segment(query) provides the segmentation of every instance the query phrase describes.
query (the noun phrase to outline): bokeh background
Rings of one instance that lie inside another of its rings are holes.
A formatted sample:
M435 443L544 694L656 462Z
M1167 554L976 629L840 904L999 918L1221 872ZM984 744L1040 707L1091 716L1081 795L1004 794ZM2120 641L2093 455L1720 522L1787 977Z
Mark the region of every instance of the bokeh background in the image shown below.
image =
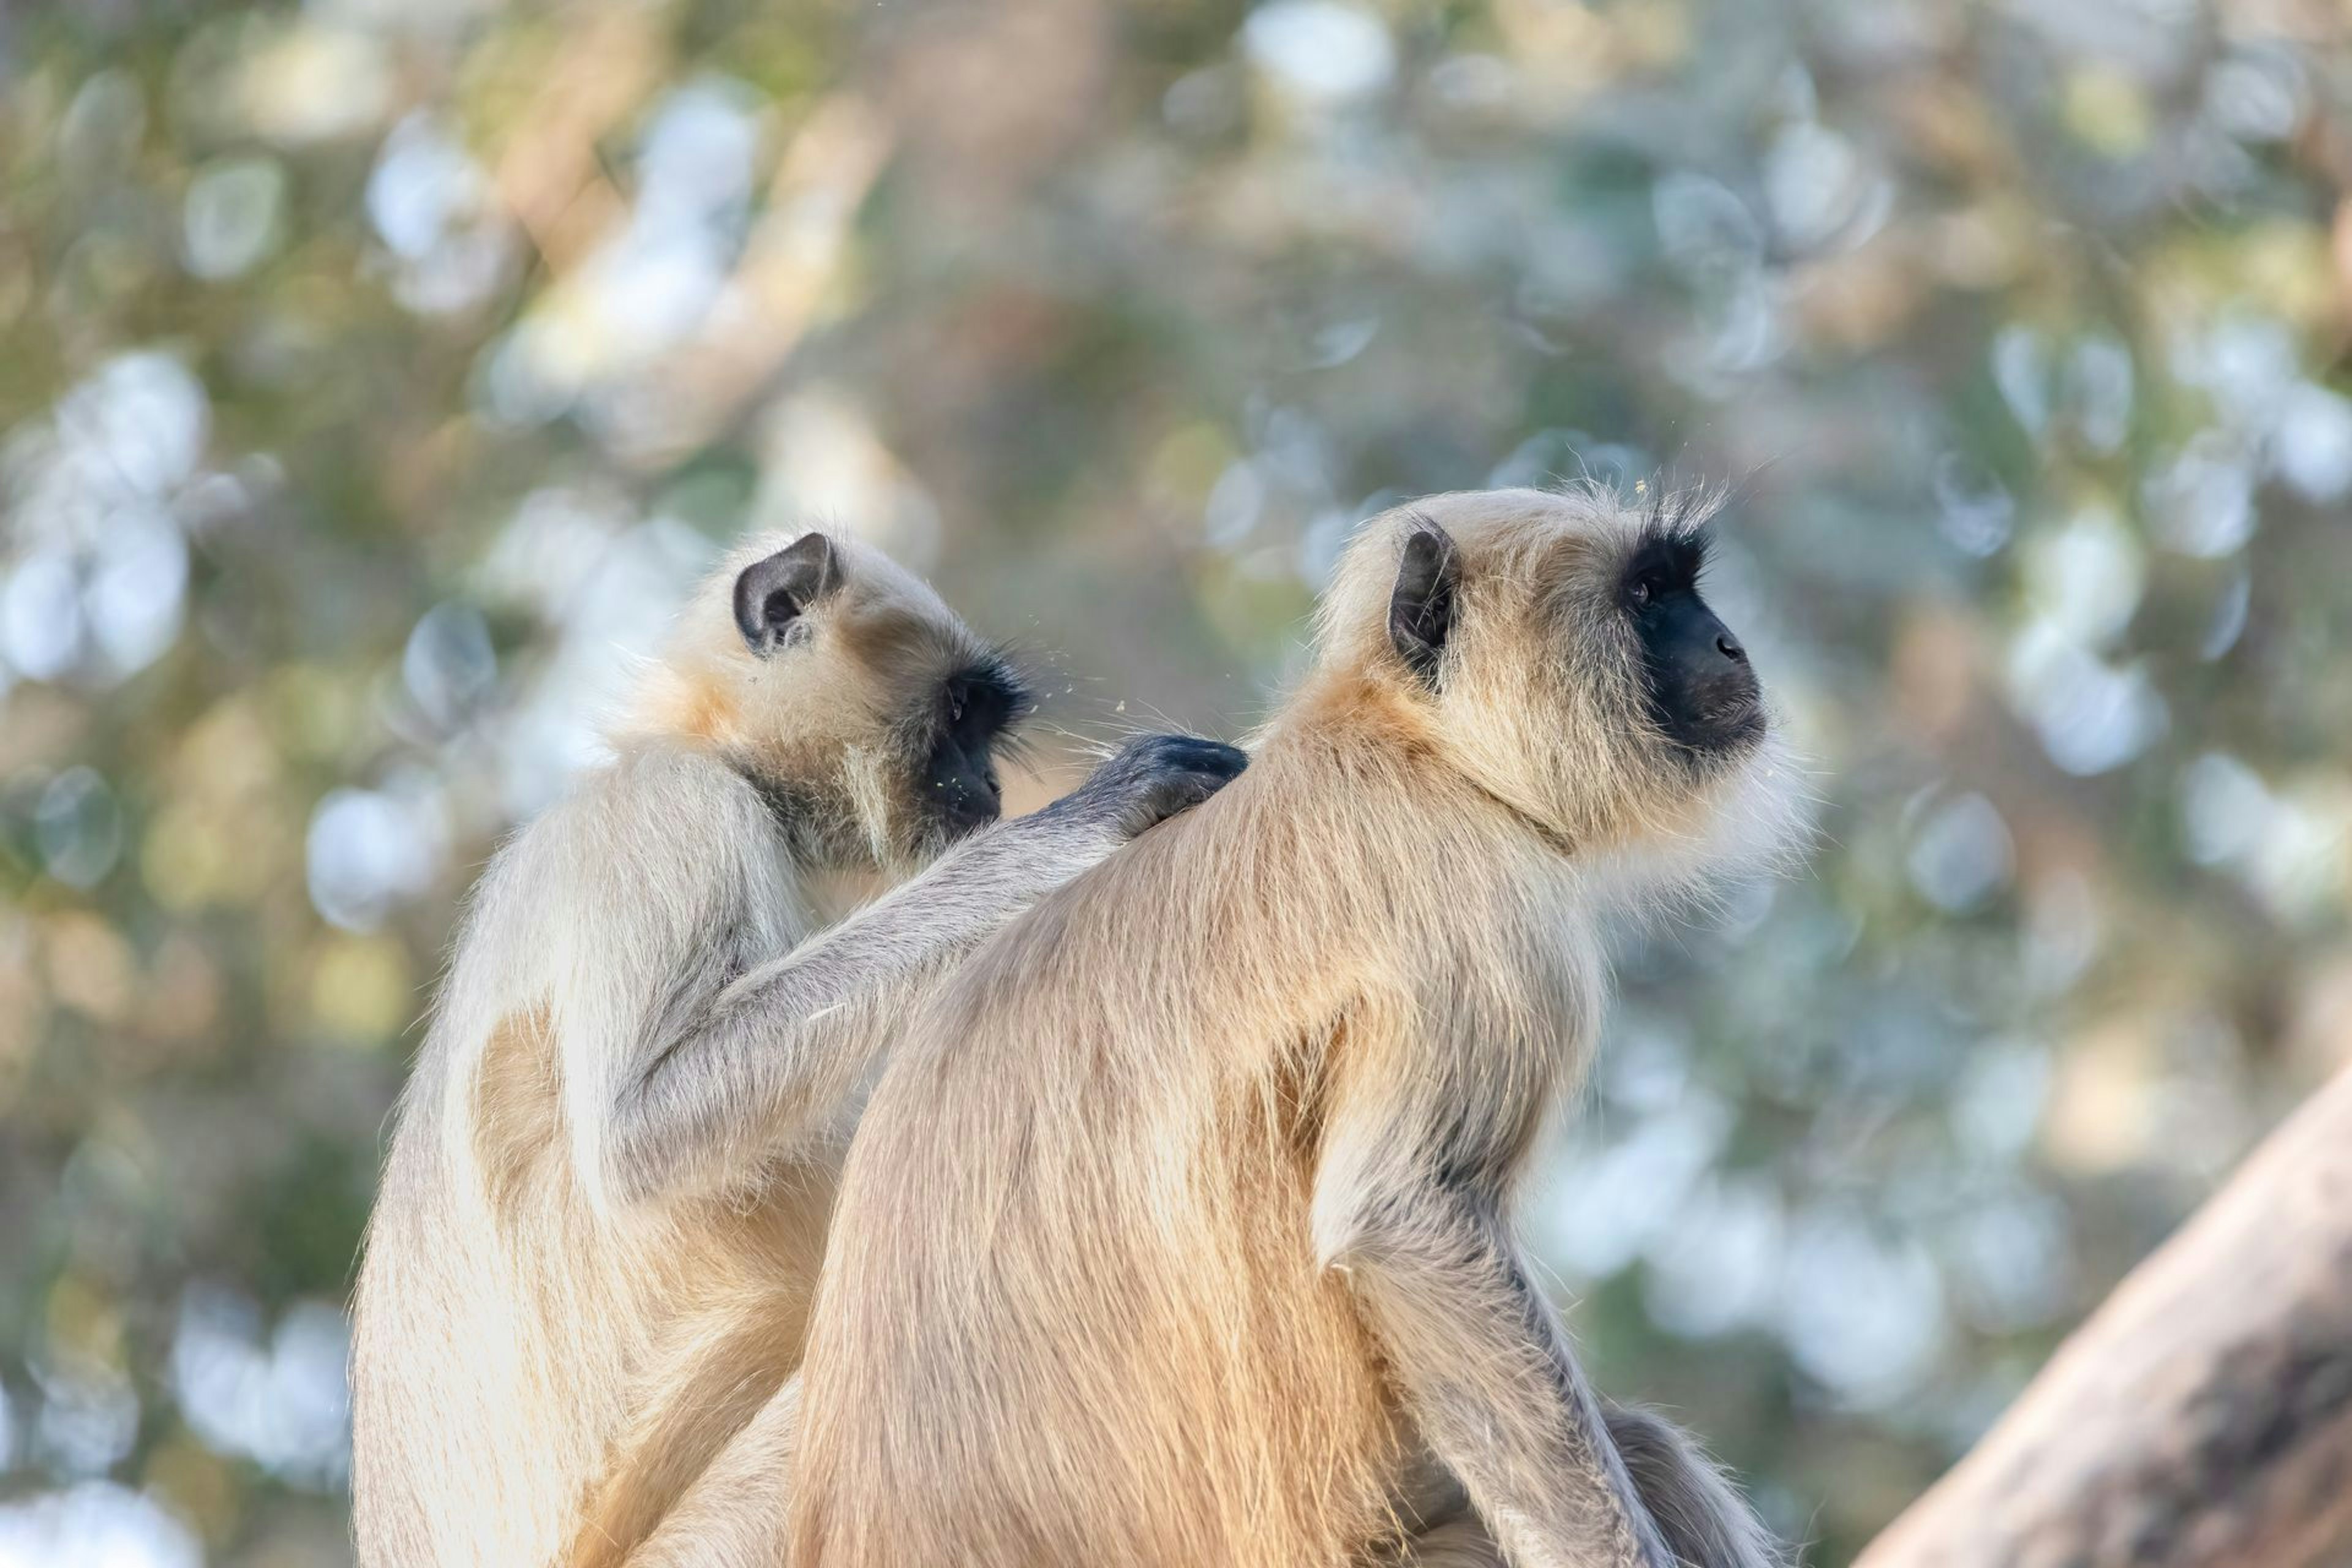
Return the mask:
M1049 760L1144 722L1242 731L1300 659L1303 615L1352 521L1415 491L1568 478L1732 486L1717 586L1817 770L1818 837L1802 872L1630 949L1605 1064L1531 1217L1604 1387L1674 1407L1750 1478L1777 1524L1837 1565L1973 1438L2081 1315L2351 1049L2352 564L2350 16L2323 0L1005 0L931 7L888 0L332 0L248 5L77 0L0 12L0 1565L331 1564L346 1561L345 1297L389 1107L462 891L495 839L594 753L595 720L712 551L744 525L823 519L886 544L1052 673Z

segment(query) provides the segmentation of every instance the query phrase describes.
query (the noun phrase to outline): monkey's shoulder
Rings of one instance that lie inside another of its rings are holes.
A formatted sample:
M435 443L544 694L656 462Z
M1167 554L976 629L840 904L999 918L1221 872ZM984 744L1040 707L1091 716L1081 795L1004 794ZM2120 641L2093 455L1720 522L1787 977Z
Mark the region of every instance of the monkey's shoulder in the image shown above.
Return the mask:
M501 846L474 889L437 1013L462 1036L482 1020L546 1001L550 987L583 959L601 971L626 958L631 971L709 952L738 928L754 931L771 946L796 936L807 920L782 838L756 789L720 763L689 755L641 753L596 768Z
M516 834L502 850L493 869L553 874L566 879L616 880L647 892L717 868L751 848L765 853L780 847L783 837L770 803L752 782L711 755L689 748L646 747L621 754L584 773L567 793Z

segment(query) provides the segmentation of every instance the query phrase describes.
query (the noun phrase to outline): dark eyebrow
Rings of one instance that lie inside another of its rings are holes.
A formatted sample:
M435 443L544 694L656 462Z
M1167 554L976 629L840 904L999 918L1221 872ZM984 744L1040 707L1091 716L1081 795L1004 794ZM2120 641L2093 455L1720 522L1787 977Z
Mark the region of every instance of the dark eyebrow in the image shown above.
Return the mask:
M1633 557L1645 569L1664 569L1678 581L1694 584L1704 567L1715 541L1715 520L1722 499L1720 493L1702 485L1671 489L1655 484L1650 490L1650 501L1643 515L1640 534Z
M994 650L961 668L950 677L950 683L963 687L970 697L993 706L1002 721L1011 723L1032 715L1038 706L1035 692L1007 654Z
M1696 584L1713 543L1714 532L1710 523L1664 519L1654 513L1643 524L1639 539L1628 558L1623 574L1627 582L1650 574L1661 574L1679 587Z

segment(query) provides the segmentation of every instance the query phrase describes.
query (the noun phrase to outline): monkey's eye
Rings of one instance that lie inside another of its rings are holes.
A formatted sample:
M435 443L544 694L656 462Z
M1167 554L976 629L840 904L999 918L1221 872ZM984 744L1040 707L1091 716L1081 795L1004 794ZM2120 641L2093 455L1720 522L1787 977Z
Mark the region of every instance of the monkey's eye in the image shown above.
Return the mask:
M1647 608L1654 601L1655 594L1652 580L1646 576L1633 581L1630 590L1630 597L1634 607L1638 609Z

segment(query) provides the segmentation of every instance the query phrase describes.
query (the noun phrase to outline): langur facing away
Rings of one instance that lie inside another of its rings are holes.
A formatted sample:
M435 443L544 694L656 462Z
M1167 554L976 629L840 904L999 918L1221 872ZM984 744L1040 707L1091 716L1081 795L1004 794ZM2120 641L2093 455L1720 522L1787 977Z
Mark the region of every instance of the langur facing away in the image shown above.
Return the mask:
M790 1512L793 1568L1333 1568L1367 1562L1503 1562L1523 1568L1754 1568L1778 1554L1738 1496L1669 1426L1599 1402L1525 1261L1510 1219L1540 1123L1585 1071L1604 996L1601 923L1610 910L1656 909L1785 829L1784 775L1748 655L1697 591L1704 535L1675 505L1633 511L1595 495L1507 491L1442 496L1370 523L1345 557L1322 616L1318 664L1232 788L1053 895L982 947L923 1012L877 1085L847 1164L810 1340Z
M1242 764L1232 749L1170 736L1135 742L1072 795L1034 816L1000 826L996 750L1031 703L1019 679L925 585L869 549L812 533L751 547L698 591L603 764L500 850L475 892L423 1053L402 1102L358 1285L353 1362L355 1526L361 1562L382 1568L540 1568L565 1551L598 1479L626 1456L651 1457L635 1496L656 1510L689 1482L797 1366L842 1144L862 1089L915 1000L1003 921L1148 826L1211 794ZM917 873L915 879L830 930L813 934L809 879L834 869Z

